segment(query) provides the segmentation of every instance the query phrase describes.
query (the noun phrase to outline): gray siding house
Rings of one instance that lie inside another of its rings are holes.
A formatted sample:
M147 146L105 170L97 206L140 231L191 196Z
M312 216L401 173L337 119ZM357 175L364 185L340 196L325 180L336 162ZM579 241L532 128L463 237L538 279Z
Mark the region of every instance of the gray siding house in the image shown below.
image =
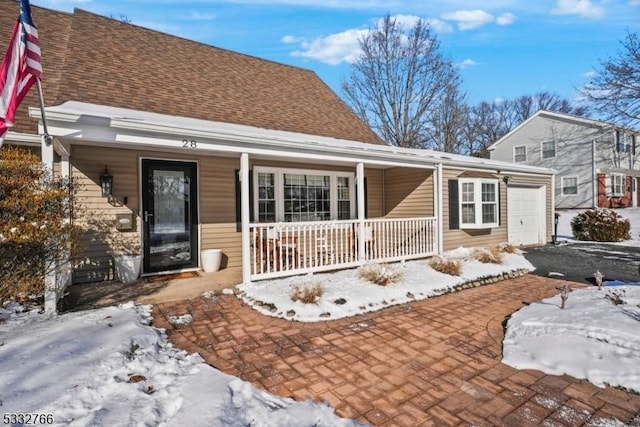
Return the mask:
M491 160L499 160L554 169L556 173L554 187L556 209L604 207L611 208L640 206L640 131L618 127L614 124L551 111L540 110L488 148Z

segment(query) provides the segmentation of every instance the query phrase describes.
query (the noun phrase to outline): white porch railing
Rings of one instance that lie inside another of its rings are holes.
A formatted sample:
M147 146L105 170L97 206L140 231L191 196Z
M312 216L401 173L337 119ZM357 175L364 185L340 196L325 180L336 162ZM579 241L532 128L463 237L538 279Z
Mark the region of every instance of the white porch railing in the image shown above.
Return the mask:
M388 262L426 257L437 253L438 241L436 219L431 217L389 219L381 218L364 220L362 235L363 257L359 260L359 220L277 223L259 223L250 225L251 237L251 280L271 278L351 267L370 262Z

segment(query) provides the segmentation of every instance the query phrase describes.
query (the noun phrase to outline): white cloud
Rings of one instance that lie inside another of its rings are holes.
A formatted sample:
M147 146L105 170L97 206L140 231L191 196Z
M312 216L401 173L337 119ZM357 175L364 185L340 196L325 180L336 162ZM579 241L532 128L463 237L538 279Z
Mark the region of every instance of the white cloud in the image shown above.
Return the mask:
M496 24L503 26L510 25L514 23L517 17L513 14L508 12L503 14L496 18Z
M633 7L640 6L640 0L629 0L629 5Z
M431 27L434 30L439 33L449 33L453 32L453 28L451 25L444 21L438 19L432 18L434 19L426 19L426 21Z
M494 16L482 10L477 9L475 10L463 10L442 14L442 19L456 21L458 24L458 28L463 31L477 28L492 22L495 20Z
M401 25L405 28L412 28L420 19L420 17L415 15L405 15L399 14L391 17L391 19L396 21L396 23ZM377 20L378 25L382 20L382 18Z
M299 42L302 49L294 51L290 54L293 56L314 59L332 65L337 65L343 62L352 63L356 60L360 52L359 41L369 30L351 29L346 31L315 39L310 41L306 40L302 40L291 36L284 36L290 42Z
M583 77L588 78L592 78L596 76L596 72L592 70L590 71L588 71L582 74Z
M456 67L460 69L465 69L478 64L477 62L471 59L466 59L456 64Z
M604 17L605 13L603 8L594 4L591 0L557 0L556 5L551 11L552 14L561 15L577 15L584 18L597 19ZM633 2L639 0L630 0Z

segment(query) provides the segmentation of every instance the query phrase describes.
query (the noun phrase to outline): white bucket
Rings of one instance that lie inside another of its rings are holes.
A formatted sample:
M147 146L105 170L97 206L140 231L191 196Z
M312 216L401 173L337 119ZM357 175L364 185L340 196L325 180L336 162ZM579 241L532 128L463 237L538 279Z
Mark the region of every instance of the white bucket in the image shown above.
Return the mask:
M137 279L139 275L141 266L141 255L125 255L123 256L118 256L114 257L114 261L117 274L120 281L125 284L129 284L134 283Z
M221 262L222 256L222 250L218 249L207 249L201 251L201 263L202 269L206 272L215 272L219 270Z

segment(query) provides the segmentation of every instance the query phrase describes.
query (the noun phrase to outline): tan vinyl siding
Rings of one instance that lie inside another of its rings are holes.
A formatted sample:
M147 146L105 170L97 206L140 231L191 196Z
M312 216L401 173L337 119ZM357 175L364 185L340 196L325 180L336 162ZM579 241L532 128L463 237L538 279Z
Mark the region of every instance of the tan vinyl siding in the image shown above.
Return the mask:
M222 267L241 267L241 233L237 231L236 220L235 177L235 171L239 169L239 160L234 158L202 157L199 161L199 180L201 235L201 249L221 249L223 254Z
M115 279L112 257L115 250L108 245L112 239L107 238L107 234L141 243L142 225L140 215L139 184L139 172L140 158L193 161L198 162L198 181L200 225L200 249L221 249L223 253L222 267L241 267L241 233L236 230L235 172L239 169L239 158L203 156L146 151L142 153L131 150L98 147L74 146L72 154L72 175L80 182L79 200L84 219L81 223L91 222L92 229L83 235L84 250L78 259L74 279L76 283ZM383 171L379 169L367 169L367 201L370 218L383 216ZM251 167L264 166L297 169L311 169L355 172L355 167L341 167L269 161L251 161ZM118 202L111 204L101 196L99 177L106 164L113 179L113 196ZM134 214L136 228L134 232L123 233L114 229L115 213L128 213ZM128 197L127 206L122 206L122 199Z
M499 182L500 192L500 203L499 207L500 217L500 224L498 228L471 230L466 229L449 229L449 194L448 181L456 178L465 171L457 169L445 169L443 173L443 246L445 251L462 246L469 247L494 245L508 241L507 218L507 186L501 178ZM510 173L509 185L525 185L535 187L546 186L546 229L547 241L551 240L553 224L552 197L553 193L551 185L552 179L551 175L521 175Z
M387 218L400 218L434 216L433 191L433 171L422 169L400 168L391 168L384 171L385 210Z
M365 169L365 174L367 181L367 213L369 218L378 218L384 216L384 191L383 187L384 179L383 177L384 171L377 169Z
M141 242L141 230L139 190L139 161L140 157L174 160L196 161L198 165L199 181L199 205L201 228L200 249L216 248L223 250L223 267L238 267L241 263L241 242L240 233L236 231L235 212L235 181L234 172L239 166L239 159L204 156L193 156L149 151L142 154L135 151L96 147L76 146L72 152L73 176L79 180L80 186L78 197L85 219L84 224L89 219L94 230L86 232L83 237L84 249L80 258L74 276L75 283L114 279L112 256L115 249L110 247L106 229L110 229L110 235ZM117 201L114 206L101 196L99 177L106 163L113 178L113 195ZM137 230L133 232L119 232L112 226L116 213L133 213ZM123 206L122 201L125 196L129 199L127 205Z
M138 170L136 153L132 151L91 147L78 147L72 149L72 176L78 184L78 214L81 218L78 222L85 230L81 242L82 248L81 255L76 261L76 268L74 272L74 282L77 283L115 279L112 255L125 250L133 252L139 244L140 221L138 215ZM114 202L110 203L106 198L102 197L99 178L106 164L110 173L113 177L113 190ZM115 217L116 213L133 213L136 230L132 232L120 232L115 230ZM113 241L129 243L126 247L119 248L112 245ZM127 205L122 204L124 196L128 198Z
M499 183L500 190L499 207L500 224L498 228L479 229L475 230L469 229L449 229L449 213L451 208L458 208L449 206L449 188L448 184L449 180L454 180L465 171L461 170L448 169L443 169L443 250L450 250L461 246L468 247L488 246L502 243L507 241L506 208L506 185L502 182Z

